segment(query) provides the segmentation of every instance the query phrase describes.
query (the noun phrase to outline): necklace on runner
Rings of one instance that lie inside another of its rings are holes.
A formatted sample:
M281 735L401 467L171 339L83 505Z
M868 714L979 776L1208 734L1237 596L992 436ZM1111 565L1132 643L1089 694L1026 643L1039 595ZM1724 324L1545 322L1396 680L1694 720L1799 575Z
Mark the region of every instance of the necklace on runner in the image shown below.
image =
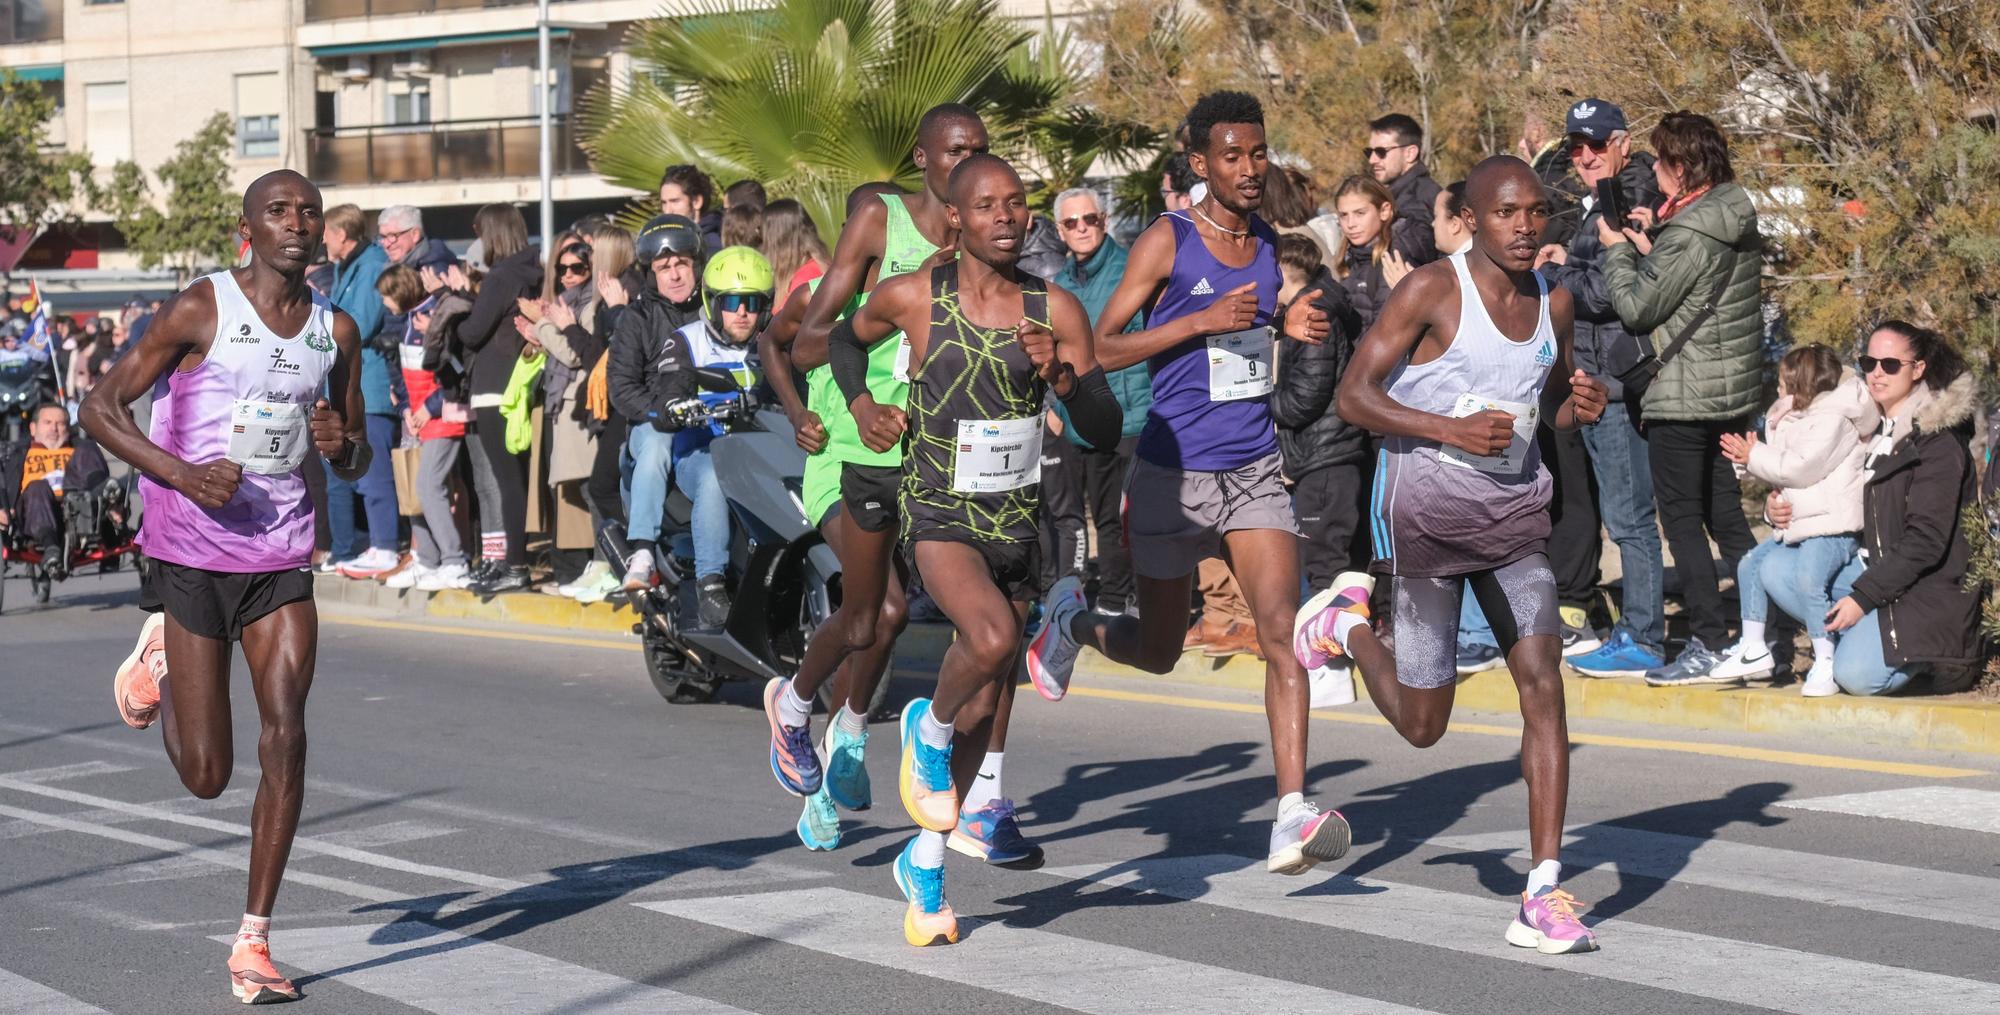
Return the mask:
M1250 231L1247 227L1241 230L1234 230L1223 227L1213 219L1201 211L1198 205L1190 205L1188 209L1218 232L1230 237L1238 239L1246 238L1250 235Z

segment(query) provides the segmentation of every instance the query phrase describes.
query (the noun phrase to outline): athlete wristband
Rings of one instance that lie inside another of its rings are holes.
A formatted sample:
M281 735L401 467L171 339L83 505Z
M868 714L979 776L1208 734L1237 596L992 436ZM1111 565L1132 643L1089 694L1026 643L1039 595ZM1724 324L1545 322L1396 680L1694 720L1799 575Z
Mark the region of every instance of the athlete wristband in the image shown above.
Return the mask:
M1123 411L1110 389L1103 369L1100 365L1075 379L1069 396L1061 401L1076 435L1094 449L1108 449L1116 446L1122 434Z
M844 403L849 404L868 392L866 377L868 365L868 352L861 343L853 327L851 318L845 318L836 322L830 331L827 351L829 368L842 394Z

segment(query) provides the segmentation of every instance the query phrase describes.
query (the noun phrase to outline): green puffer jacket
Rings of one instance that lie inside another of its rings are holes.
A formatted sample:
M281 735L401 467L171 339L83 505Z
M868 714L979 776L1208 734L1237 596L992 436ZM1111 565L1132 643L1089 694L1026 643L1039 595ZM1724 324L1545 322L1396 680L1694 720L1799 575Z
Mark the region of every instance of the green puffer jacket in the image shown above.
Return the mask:
M1642 397L1642 417L1647 420L1724 420L1750 416L1758 410L1762 385L1761 247L1756 214L1746 191L1733 181L1716 186L1658 228L1651 253L1642 258L1631 243L1616 244L1609 250L1604 270L1605 282L1619 318L1633 334L1649 333L1656 353L1674 341L1708 302L1718 286L1724 286L1716 311L1664 366ZM1722 274L1731 249L1738 251L1733 271Z

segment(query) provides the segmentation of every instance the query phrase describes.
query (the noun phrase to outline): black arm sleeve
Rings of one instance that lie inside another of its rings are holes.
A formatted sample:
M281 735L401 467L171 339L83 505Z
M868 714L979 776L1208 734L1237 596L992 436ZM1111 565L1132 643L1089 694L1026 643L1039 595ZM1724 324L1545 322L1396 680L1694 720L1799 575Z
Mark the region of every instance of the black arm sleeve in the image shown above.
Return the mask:
M828 352L828 364L845 401L850 404L868 391L866 380L868 361L868 351L861 343L854 330L851 319L844 318L836 322L829 333Z
M1077 436L1095 448L1111 448L1118 444L1122 433L1123 411L1109 387L1103 368L1098 366L1077 378L1069 396L1061 401Z

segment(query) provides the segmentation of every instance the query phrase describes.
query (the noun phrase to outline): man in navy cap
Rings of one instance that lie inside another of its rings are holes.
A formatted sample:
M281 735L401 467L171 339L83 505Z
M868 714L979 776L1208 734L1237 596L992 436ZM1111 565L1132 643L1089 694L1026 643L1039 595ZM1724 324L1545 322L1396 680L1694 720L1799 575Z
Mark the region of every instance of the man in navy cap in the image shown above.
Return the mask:
M1663 561L1655 511L1647 444L1638 426L1638 390L1626 390L1617 377L1637 363L1649 348L1644 336L1628 333L1613 308L1604 283L1605 249L1599 240L1596 222L1605 212L1598 195L1602 181L1616 181L1628 209L1654 209L1661 201L1650 154L1632 152L1625 114L1618 106L1598 98L1585 98L1569 108L1564 125L1573 169L1590 191L1583 203L1584 217L1566 246L1545 246L1538 261L1546 279L1569 290L1577 302L1573 352L1576 365L1608 386L1609 403L1599 424L1581 433L1596 478L1604 527L1619 549L1623 572L1621 620L1599 648L1567 659L1580 674L1599 677L1637 675L1662 663L1665 634L1662 599Z

